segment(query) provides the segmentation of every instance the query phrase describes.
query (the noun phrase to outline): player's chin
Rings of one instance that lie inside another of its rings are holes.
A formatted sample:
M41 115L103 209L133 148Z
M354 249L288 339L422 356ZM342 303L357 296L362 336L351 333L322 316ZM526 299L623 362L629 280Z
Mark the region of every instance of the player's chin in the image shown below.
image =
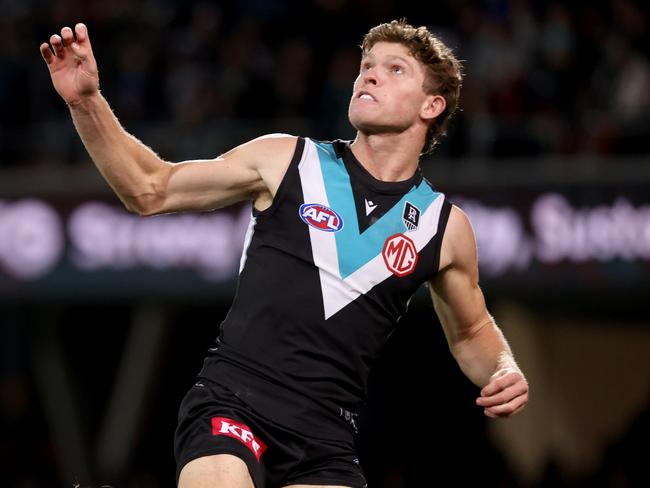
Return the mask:
M375 125L378 125L379 114L370 107L356 105L352 103L349 108L348 115L350 122L355 128L359 130L362 128L370 128Z
M357 131L368 134L376 134L381 133L386 131L386 124L382 124L375 118L349 112L349 120L351 124Z

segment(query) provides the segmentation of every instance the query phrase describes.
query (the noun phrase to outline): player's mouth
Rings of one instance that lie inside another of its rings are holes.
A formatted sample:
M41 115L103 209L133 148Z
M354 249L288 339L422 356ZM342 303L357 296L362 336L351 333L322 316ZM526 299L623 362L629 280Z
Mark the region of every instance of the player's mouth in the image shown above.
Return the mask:
M376 98L373 95L366 91L359 91L357 94L356 98L366 101L371 102L377 102Z

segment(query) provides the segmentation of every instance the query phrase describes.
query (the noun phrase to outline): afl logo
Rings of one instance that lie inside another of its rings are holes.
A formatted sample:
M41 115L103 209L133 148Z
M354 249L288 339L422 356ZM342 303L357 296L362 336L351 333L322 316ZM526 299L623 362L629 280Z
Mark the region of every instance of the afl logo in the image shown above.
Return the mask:
M399 277L405 276L413 272L416 266L418 259L418 255L416 247L414 243L410 238L403 234L396 234L386 239L382 252L382 256L387 267L393 274Z
M335 211L326 206L319 204L311 204L305 203L300 206L299 213L302 220L309 225L319 230L327 232L337 232L343 228L343 221L339 214Z

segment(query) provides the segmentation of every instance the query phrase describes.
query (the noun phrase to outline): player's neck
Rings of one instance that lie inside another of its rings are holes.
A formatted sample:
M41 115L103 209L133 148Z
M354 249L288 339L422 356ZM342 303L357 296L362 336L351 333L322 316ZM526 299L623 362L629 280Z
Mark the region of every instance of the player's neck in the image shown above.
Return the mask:
M411 140L406 133L396 134L382 134L370 135L359 132L350 146L353 154L369 173L376 178L383 181L402 181L410 178L415 172L419 162L420 152L420 145Z

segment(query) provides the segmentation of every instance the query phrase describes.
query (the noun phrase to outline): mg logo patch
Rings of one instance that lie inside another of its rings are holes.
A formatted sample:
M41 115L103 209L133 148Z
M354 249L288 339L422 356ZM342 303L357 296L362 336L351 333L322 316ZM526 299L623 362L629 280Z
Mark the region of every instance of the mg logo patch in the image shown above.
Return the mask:
M326 206L319 204L311 204L305 203L300 206L299 213L302 220L310 226L322 231L329 232L337 232L343 228L343 221L339 214L335 211Z
M253 453L259 462L261 454L268 448L260 439L253 435L250 429L245 425L231 419L222 417L214 417L211 419L212 429L212 435L217 436L224 435L238 440L247 446Z
M420 214L420 210L409 202L405 202L403 217L403 221L408 231L412 231L418 228Z
M416 247L414 243L410 238L403 234L396 234L386 239L382 252L382 256L387 267L393 274L399 277L405 276L413 272L416 266L418 259L418 255Z

